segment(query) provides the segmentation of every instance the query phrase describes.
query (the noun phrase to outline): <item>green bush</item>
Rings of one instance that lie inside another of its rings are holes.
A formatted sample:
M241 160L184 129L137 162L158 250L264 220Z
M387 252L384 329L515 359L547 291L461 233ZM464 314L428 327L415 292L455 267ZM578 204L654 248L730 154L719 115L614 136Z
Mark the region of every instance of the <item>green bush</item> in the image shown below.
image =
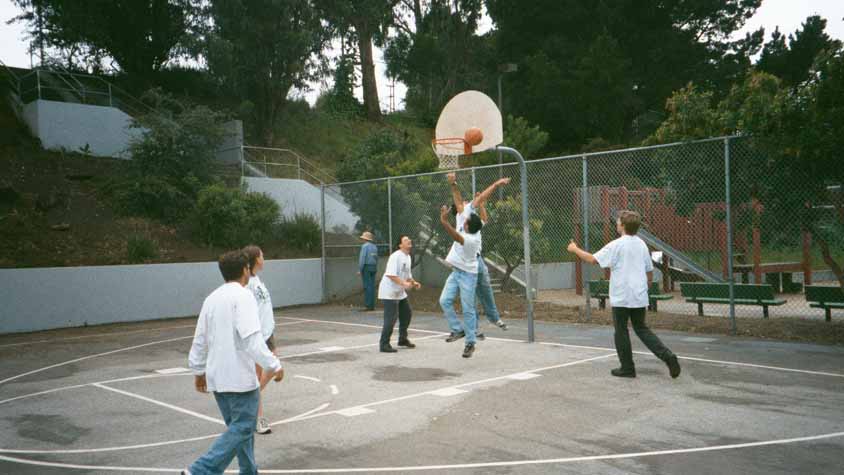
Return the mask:
M278 226L278 235L281 240L291 247L307 251L312 251L321 247L321 227L316 217L306 213L296 213L293 218L289 218L283 217Z
M158 246L156 242L148 238L140 236L133 236L128 239L127 244L127 259L130 263L134 264L146 262L156 258L158 255Z
M274 229L278 222L279 210L278 204L265 194L245 192L239 189L227 188L221 185L212 185L200 191L194 215L194 232L195 238L205 244L213 246L232 247L240 247L250 243L261 243L272 239Z
M165 222L174 222L180 218L184 217L192 206L193 200L189 194L165 179L154 176L142 176L135 179L122 180L111 185L109 190L113 193L114 203L120 213L130 216L142 216L161 220Z

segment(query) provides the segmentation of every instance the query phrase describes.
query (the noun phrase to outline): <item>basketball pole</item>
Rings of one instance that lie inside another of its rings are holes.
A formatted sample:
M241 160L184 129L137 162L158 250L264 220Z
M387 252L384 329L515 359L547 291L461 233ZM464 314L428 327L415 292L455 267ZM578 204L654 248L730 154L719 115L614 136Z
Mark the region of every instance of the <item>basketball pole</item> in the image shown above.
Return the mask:
M529 216L528 205L528 184L526 163L520 152L513 148L501 146L497 146L495 151L506 153L516 157L519 162L521 178L522 216L524 251L525 281L527 305L528 341L532 343L535 342L534 328L533 301L533 292L531 280L531 265L530 242Z

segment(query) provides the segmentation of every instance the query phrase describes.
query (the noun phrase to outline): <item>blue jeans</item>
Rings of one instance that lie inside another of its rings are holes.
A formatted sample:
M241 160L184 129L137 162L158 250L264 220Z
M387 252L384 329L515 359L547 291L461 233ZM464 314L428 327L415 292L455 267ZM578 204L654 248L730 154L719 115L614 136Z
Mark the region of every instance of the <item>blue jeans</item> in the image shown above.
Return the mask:
M254 433L256 425L259 400L259 389L244 393L229 393L215 392L214 396L225 421L227 429L212 445L209 450L189 467L189 471L194 475L213 475L222 474L236 455L238 460L239 470L240 475L256 475L258 471L254 456Z
M364 290L365 306L368 310L374 308L375 304L375 281L377 270L377 266L373 265L365 265L361 273Z
M454 268L447 280L441 294L439 302L447 320L452 333L465 332L466 344L474 344L476 340L477 317L475 303L478 274L473 274ZM454 309L454 302L459 292L464 322L462 326Z
M482 256L478 256L478 269L477 292L477 298L483 307L485 315L489 322L496 323L500 320L500 315L495 302L494 297L493 290L491 286L489 273Z

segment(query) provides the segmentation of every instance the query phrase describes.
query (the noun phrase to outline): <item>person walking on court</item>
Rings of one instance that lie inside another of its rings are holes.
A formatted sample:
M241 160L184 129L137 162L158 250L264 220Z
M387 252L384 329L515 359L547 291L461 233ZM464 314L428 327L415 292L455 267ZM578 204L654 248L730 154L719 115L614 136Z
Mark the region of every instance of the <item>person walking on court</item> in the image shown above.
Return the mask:
M464 221L473 213L477 213L481 220L482 225L486 226L488 218L485 206L486 202L496 189L509 183L509 178L500 179L488 187L482 192L477 193L472 201L464 201L456 181L456 176L453 172L447 175L447 177L451 190L453 200L452 213L456 218L456 229L462 229ZM502 330L507 330L507 325L501 318L497 308L487 266L482 256L482 234L479 230L478 235L480 242L477 259L478 263L477 291L476 296L484 310L487 320ZM483 341L485 337L480 330L480 318L477 318L476 338Z
M258 474L254 454L254 433L256 426L260 391L270 380L281 381L284 375L281 362L267 347L262 334L257 305L253 295L245 288L249 279L248 256L242 251L233 251L220 256L219 268L225 282L206 298L201 309L188 359L190 369L194 372L196 391L203 393L212 392L228 429L212 445L209 450L181 473L190 475L222 474L236 455L241 474ZM263 369L260 378L256 377L254 366L257 362Z
M666 363L672 378L677 378L681 371L678 359L645 324L646 309L649 303L648 294L649 283L653 280L653 264L646 244L636 235L642 221L638 213L624 210L620 212L617 221L617 230L621 237L609 243L593 255L579 248L573 240L569 243L567 250L586 262L611 270L609 295L615 330L614 334L615 344L621 367L610 371L613 376L633 378L636 374L628 328L628 319L632 322L634 332L653 354Z
M442 206L440 216L441 224L454 241L446 260L452 267L452 271L445 283L440 296L439 302L448 322L451 332L445 341L452 342L465 337L464 358L470 358L475 350L477 321L476 308L476 300L478 269L478 261L477 256L480 246L480 239L479 232L483 226L479 216L473 212L465 219L462 230L458 231L449 223L449 206ZM454 302L459 293L463 318L463 324L458 320L454 307Z
M373 243L374 237L370 231L365 231L359 238L365 242L360 248L358 267L358 273L362 278L364 291L365 311L373 311L375 306L375 280L377 272L378 254L377 246Z
M250 276L247 288L253 295L257 303L262 337L271 352L275 353L276 347L274 336L275 324L272 302L268 290L258 275L264 268L264 258L261 248L255 245L249 245L243 249L247 256L249 265ZM264 417L262 401L259 394L258 416L256 432L260 434L271 434L271 428L268 420ZM256 375L260 377L262 373L261 365L255 364Z
M398 346L411 349L416 347L408 338L408 331L412 316L412 310L408 300L407 290L421 288L421 284L413 279L411 270L412 260L410 255L412 247L412 240L406 235L400 235L397 250L389 256L384 273L380 282L378 296L382 300L384 308L384 321L380 341L380 351L386 353L394 353L398 351L390 345L390 340L397 318L399 322L399 331Z

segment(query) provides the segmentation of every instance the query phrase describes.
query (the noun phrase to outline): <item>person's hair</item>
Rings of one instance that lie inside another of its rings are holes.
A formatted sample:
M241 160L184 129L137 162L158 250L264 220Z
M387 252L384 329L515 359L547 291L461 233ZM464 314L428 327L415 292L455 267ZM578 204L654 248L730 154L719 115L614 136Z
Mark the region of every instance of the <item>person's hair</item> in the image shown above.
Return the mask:
M618 217L626 234L629 235L636 235L640 227L641 223L641 216L635 211L624 210L618 213Z
M400 234L402 235L399 235L395 248L396 250L400 249L401 244L404 238L406 237L409 239L411 239L409 235L405 234Z
M243 269L248 267L248 258L245 252L241 250L226 252L219 257L218 263L221 274L226 282L230 282L239 280L243 274Z
M472 212L468 219L467 217L468 229L469 234L474 234L482 229L483 225L482 221L478 214Z
M257 263L258 258L263 254L261 248L256 245L249 245L244 247L242 251L246 254L251 275L255 275L253 270Z

